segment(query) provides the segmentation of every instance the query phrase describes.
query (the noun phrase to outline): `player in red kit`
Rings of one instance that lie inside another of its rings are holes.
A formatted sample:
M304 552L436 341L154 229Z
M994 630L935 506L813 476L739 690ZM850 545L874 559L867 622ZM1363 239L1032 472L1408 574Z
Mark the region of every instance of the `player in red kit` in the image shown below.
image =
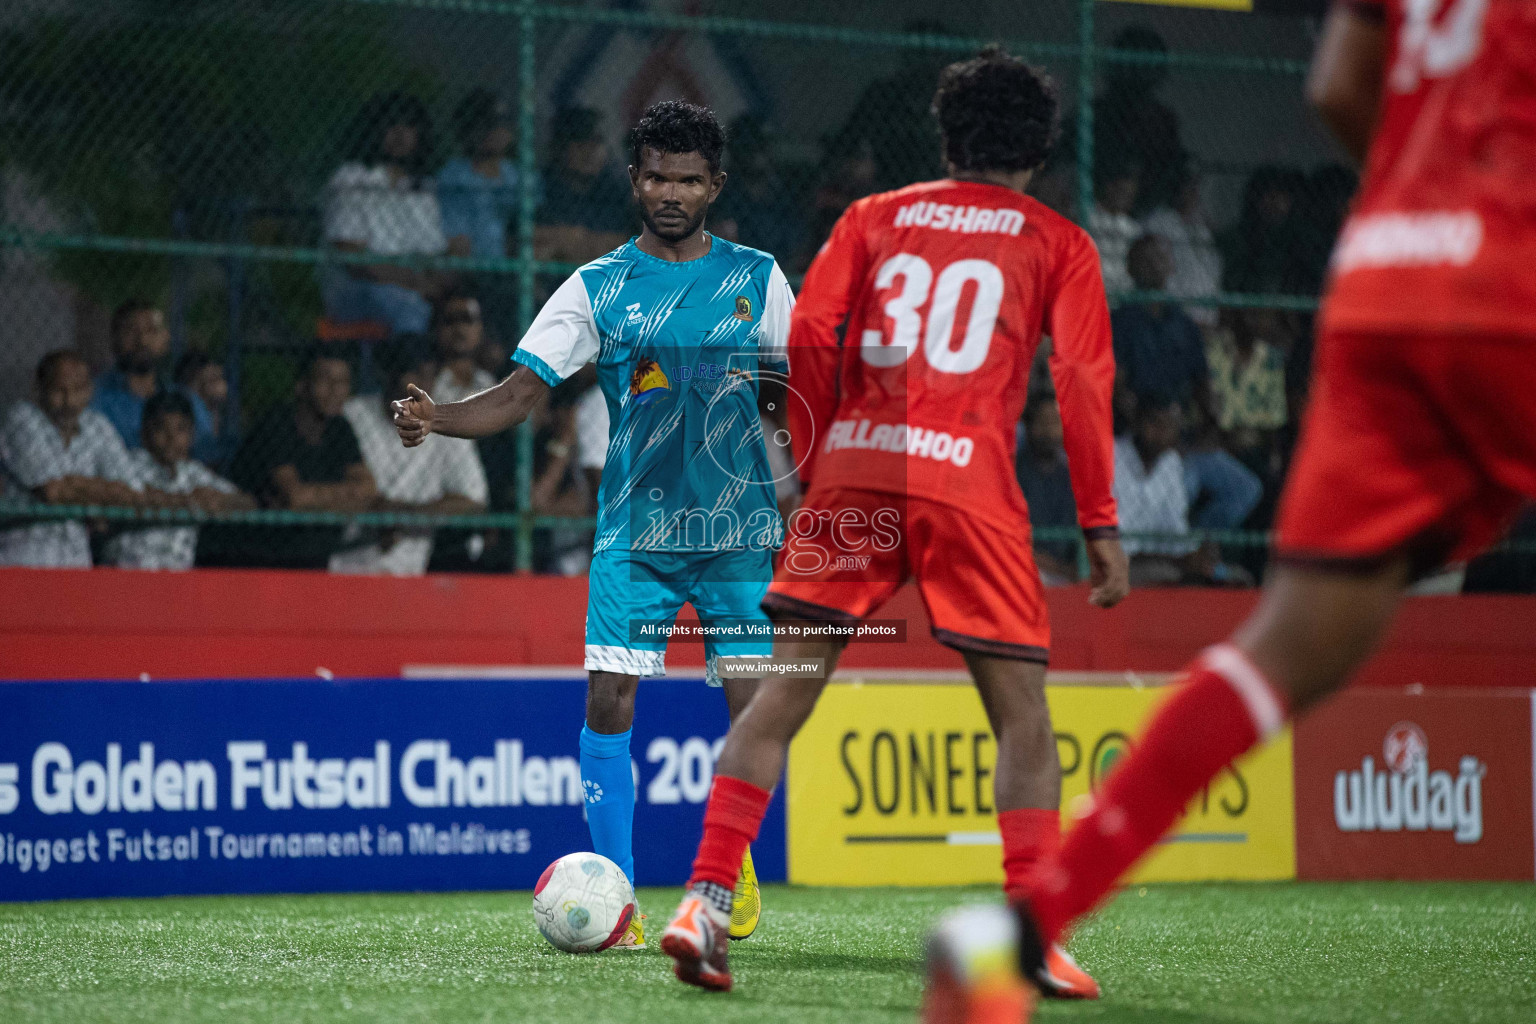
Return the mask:
M1348 0L1330 11L1313 65L1308 92L1321 114L1357 159L1368 153L1360 195L1339 239L1321 318L1313 395L1280 510L1274 562L1260 606L1231 639L1202 653L1053 856L1040 864L1011 915L999 910L966 911L947 919L931 940L926 1020L960 1024L1027 1019L1030 994L1022 979L1038 967L1052 939L1107 896L1118 878L1154 845L1217 772L1345 684L1389 623L1405 588L1418 573L1476 554L1495 539L1524 500L1536 495L1536 191L1536 6L1526 0Z
M1023 193L1031 175L1047 156L1056 131L1057 105L1050 81L1025 63L994 50L945 69L934 102L951 177L865 198L848 208L807 275L791 326L790 433L808 495L792 520L782 563L763 606L781 622L802 628L864 620L914 576L938 640L963 653L998 741L995 787L1007 888L1020 893L1031 865L1059 844L1060 767L1043 689L1050 632L1025 504L1015 473L1015 427L1023 409L1031 363L1043 331L1054 339L1050 365L1063 418L1072 482L1093 576L1092 602L1108 608L1129 589L1114 504L1111 405L1114 369L1107 308L1096 249L1085 232ZM820 661L816 678L767 678L733 728L719 760L688 894L662 940L680 979L713 990L731 987L723 936L741 852L755 835L792 738L810 714L845 641L781 638L774 644L777 662ZM1097 986L1060 948L1052 948L1035 979L1052 996L1096 998Z

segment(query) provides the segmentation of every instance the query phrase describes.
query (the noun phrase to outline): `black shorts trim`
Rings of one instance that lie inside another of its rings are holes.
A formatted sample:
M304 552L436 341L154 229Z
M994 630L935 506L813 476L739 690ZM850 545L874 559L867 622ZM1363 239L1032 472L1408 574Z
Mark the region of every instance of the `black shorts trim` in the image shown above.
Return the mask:
M1364 576L1376 573L1392 562L1406 557L1409 563L1409 584L1435 574L1446 567L1457 547L1457 537L1432 527L1406 542L1379 553L1370 555L1344 555L1328 552L1274 548L1270 559L1276 564L1353 576Z
M1042 647L980 638L934 627L932 634L935 640L954 649L1009 659L1033 662L1045 665L1049 663L1049 649Z
M780 594L769 592L761 602L761 607L772 619L801 618L809 621L824 622L843 625L850 625L858 622L859 617L843 610L821 605Z

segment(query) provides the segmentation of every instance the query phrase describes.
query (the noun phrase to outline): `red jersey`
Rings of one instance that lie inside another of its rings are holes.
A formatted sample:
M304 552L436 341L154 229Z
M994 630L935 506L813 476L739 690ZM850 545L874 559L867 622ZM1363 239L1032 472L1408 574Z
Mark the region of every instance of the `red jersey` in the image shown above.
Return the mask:
M1030 367L1043 331L1055 341L1050 365L1057 391L1080 526L1087 531L1116 526L1111 402L1114 372L1109 319L1096 249L1086 232L1033 199L1000 185L943 179L868 197L849 206L808 272L792 318L790 428L802 476L821 484L898 493L935 500L1014 529L1028 514L1015 473L1016 427L1026 400Z
M1536 202L1536 4L1526 0L1352 0L1357 9L1382 11L1388 40L1380 122L1370 150L1359 196L1334 253L1334 275L1322 314L1327 327L1350 330L1468 331L1536 335Z

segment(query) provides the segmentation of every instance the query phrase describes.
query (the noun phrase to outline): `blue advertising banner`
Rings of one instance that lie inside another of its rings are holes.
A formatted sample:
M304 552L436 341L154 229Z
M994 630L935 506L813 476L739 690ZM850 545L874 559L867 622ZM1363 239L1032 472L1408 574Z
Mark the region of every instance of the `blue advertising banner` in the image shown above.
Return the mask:
M567 679L458 679L0 683L0 901L179 894L531 888L550 860L589 847L579 770L578 738L584 713L585 680ZM728 723L723 695L697 679L645 681L640 690L631 748L638 783L635 834L637 883L645 885L683 884L690 870L712 774ZM780 791L753 850L763 880L785 878L785 819Z

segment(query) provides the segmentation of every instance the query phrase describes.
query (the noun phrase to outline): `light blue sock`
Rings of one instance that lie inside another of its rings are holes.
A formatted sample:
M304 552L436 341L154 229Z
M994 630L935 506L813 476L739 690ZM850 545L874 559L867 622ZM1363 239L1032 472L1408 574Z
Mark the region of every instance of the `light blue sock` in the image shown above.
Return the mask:
M618 864L633 886L634 868L632 844L633 821L636 796L629 752L631 733L599 734L584 725L580 738L580 761L587 818L594 851Z

